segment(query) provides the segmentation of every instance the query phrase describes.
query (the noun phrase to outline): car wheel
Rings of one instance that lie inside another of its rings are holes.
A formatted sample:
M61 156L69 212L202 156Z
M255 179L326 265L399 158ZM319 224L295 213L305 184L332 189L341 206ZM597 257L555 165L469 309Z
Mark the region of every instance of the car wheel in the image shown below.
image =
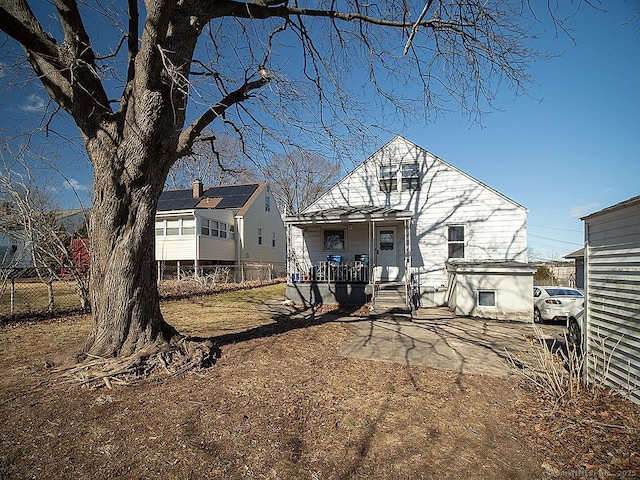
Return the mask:
M543 321L541 315L541 314L538 308L535 308L534 311L534 322L539 324L544 322Z
M581 343L581 336L580 327L575 319L571 318L569 321L567 339L570 344L575 347L579 347Z

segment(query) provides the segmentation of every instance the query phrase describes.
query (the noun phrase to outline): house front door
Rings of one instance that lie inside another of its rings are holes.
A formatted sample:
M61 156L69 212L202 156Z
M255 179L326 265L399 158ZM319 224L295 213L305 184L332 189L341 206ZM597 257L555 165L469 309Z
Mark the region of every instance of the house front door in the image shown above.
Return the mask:
M400 280L400 271L397 258L398 254L398 244L397 233L395 227L378 227L376 230L376 269L375 274L377 282L390 282Z

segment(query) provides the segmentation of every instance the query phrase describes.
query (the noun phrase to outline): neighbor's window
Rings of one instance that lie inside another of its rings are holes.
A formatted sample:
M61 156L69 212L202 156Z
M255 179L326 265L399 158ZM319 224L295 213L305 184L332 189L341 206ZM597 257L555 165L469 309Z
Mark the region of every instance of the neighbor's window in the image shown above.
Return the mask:
M478 292L478 306L495 307L496 305L496 292L488 290L482 290Z
M180 227L180 220L178 219L170 219L166 221L166 235L179 235Z
M272 247L276 248L276 233L274 230L272 233Z
M397 184L396 167L392 165L380 165L380 181L379 185L382 192L389 192L397 190Z
M225 223L220 222L219 225L219 237L225 239L227 238L227 224Z
M191 218L184 218L186 219L182 219L182 235L191 235L195 234L195 219Z
M204 235L209 236L210 234L210 220L202 217L201 222L201 235Z
M163 236L164 234L164 220L156 220L155 225L155 232L156 236Z
M464 226L448 226L448 258L464 258Z
M331 251L340 251L345 249L345 229L339 230L323 230L323 242L324 250Z
M269 212L270 210L270 196L266 195L265 198L265 211Z
M235 226L233 225L229 225L229 239L234 240L235 238Z
M263 230L260 226L258 229L258 245L263 245Z
M416 163L412 163L410 164L402 164L402 190L419 190L420 188L419 165Z

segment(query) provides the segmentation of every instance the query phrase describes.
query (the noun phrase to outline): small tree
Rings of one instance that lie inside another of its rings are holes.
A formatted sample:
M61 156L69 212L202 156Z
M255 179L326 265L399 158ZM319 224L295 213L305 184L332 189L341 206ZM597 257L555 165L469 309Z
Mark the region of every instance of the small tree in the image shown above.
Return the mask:
M72 276L81 307L86 310L89 306L89 279L73 262L69 251L71 235L66 232L60 221L59 211L50 195L37 185L28 164L20 153L11 159L11 163L4 157L12 152L7 147L0 155L0 164L3 168L0 172L0 203L6 204L13 222L0 225L0 233L14 238L29 249L36 273L42 282L48 287L48 311L55 309L55 299L53 287L53 281L58 278L58 273L63 269Z

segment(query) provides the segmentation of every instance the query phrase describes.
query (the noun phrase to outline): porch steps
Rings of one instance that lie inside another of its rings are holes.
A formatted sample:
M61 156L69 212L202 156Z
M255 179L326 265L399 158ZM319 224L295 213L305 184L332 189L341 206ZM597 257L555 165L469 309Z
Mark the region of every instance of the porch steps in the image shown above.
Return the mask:
M405 297L405 287L404 283L392 282L394 283L382 283L376 286L376 291L371 313L375 315L403 315L410 314L410 308L407 307Z

